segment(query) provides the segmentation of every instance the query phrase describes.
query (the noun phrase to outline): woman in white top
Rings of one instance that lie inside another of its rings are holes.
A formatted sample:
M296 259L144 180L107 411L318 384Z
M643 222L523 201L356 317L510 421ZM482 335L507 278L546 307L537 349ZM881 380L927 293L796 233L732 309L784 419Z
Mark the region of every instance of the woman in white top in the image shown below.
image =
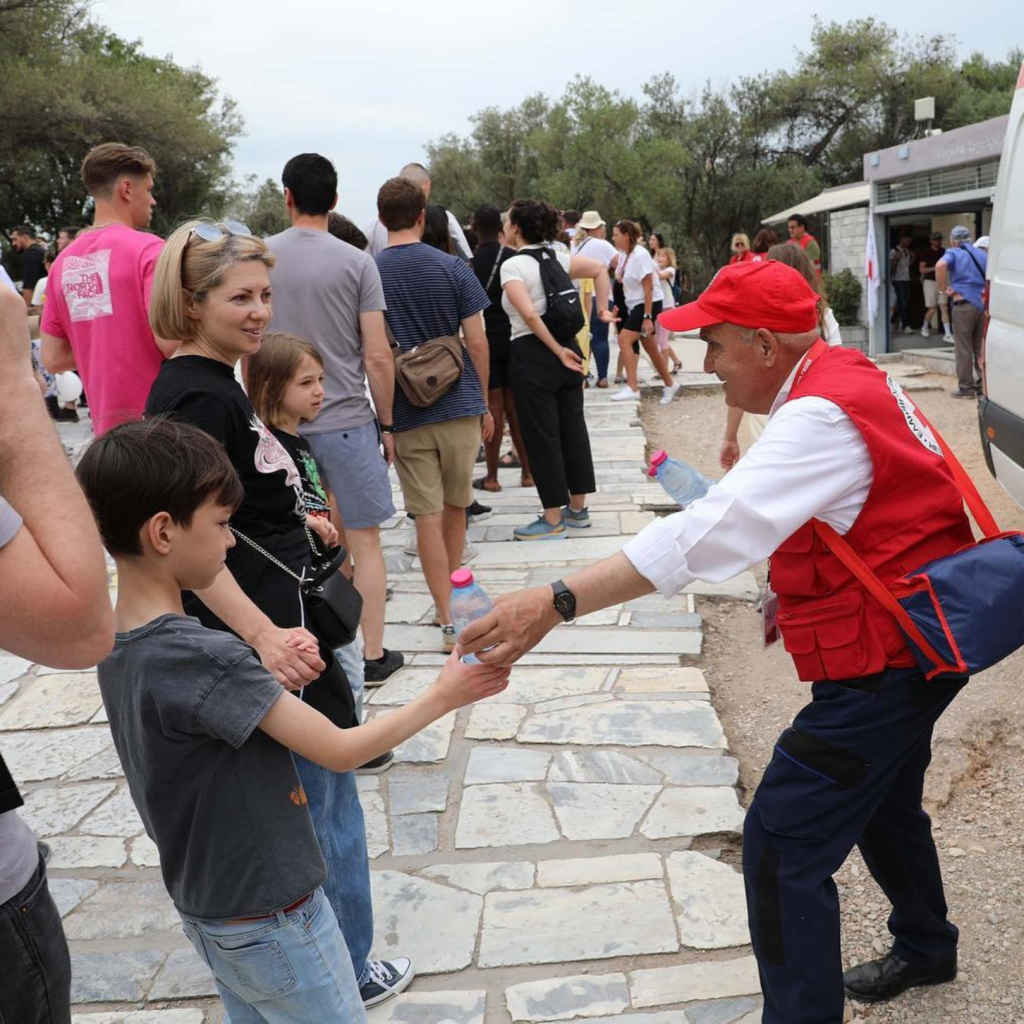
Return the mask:
M801 273L820 298L818 307L821 336L830 346L840 346L842 342L838 323L822 290L821 279L810 259L800 247L791 243L773 245L767 252L767 258L787 264ZM761 414L750 414L745 418L742 410L730 407L728 411L726 433L720 455L720 463L723 469L730 470L740 457L738 434L741 423L746 422L750 443L754 443L764 431L768 417Z
M668 370L667 361L657 344L655 328L657 319L662 310L662 292L656 267L649 253L639 243L639 232L633 221L621 220L613 228L613 242L620 253L615 270L616 276L622 283L627 310L624 316L619 310L620 321L618 335L621 356L626 374L626 386L611 397L614 402L640 398L637 373L640 342L665 386L661 403L666 404L671 401L680 385L676 384Z
M556 339L543 320L548 305L541 275L541 260L555 260L570 279L594 278L599 320L611 321L613 315L608 309L609 281L605 264L588 256L560 254L544 244L557 224L558 213L549 203L533 200L516 200L508 210L504 231L505 244L520 252L501 265L502 305L511 322L510 380L524 444L544 511L537 520L514 530L515 540L564 539L568 527L579 529L591 526L585 498L595 489L593 464L583 408L582 354L575 338Z
M586 211L577 224L572 247L573 255L581 255L598 260L608 267L616 255L616 250L605 238L606 226L597 211ZM609 340L609 324L605 319L599 318L595 295L593 299L589 318L591 337L591 353L596 365L597 388L608 388Z

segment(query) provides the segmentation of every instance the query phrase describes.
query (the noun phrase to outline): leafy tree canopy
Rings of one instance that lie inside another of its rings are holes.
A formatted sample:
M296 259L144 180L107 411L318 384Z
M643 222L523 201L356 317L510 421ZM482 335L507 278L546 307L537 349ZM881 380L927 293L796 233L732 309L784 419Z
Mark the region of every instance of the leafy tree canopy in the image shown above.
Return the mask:
M951 36L903 37L883 23L867 17L843 24L814 22L808 50L797 53L789 69L741 78L724 92L706 86L694 96L684 96L672 75L661 75L648 82L639 101L607 89L590 77L575 77L558 100L534 94L512 109L485 108L472 117L469 135L448 134L427 144L436 199L466 218L484 201L503 207L519 196L543 196L562 208L598 209L607 220L626 217L640 221L646 230L664 231L697 286L727 259L730 236L737 231L755 232L763 217L808 198L823 187L861 180L863 153L905 142L919 135L922 127L914 119L914 99L932 94L936 99L936 125L947 130L1008 112L1023 53L1016 49L1003 61L990 61L979 53L958 61Z
M61 225L88 222L88 198L79 176L80 163L91 147L107 140L144 146L159 164L153 229L163 234L187 216L220 210L230 190L230 161L233 142L243 131L243 122L232 100L219 96L215 81L198 68L182 68L170 59L147 56L138 43L122 39L89 19L88 6L71 0L0 0L0 138L0 228L26 221L51 234Z

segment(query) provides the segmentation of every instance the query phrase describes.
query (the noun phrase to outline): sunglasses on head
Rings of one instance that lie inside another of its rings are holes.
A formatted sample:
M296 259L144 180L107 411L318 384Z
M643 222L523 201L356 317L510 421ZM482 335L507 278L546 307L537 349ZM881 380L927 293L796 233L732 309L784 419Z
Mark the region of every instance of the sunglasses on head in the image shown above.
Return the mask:
M239 221L230 219L222 222L202 221L192 227L190 235L196 235L207 242L216 242L221 238L230 236L251 237L252 233L249 227Z

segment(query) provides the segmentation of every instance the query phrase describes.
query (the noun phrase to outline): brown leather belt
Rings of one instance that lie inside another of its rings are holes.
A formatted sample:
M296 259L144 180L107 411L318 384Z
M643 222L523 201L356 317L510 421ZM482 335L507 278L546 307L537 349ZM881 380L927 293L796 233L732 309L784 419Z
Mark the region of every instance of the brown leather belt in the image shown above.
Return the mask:
M225 922L231 924L253 922L275 918L278 913L282 913L287 914L299 908L310 899L311 893L308 893L296 901L277 912L249 917L242 917L233 919L229 919Z

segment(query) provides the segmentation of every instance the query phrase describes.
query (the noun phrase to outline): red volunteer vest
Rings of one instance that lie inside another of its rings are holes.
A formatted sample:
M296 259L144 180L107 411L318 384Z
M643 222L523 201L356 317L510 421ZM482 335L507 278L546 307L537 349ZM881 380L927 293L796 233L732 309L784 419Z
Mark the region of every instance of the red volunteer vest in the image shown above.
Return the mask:
M860 430L872 460L874 479L866 502L845 540L887 586L931 560L948 555L974 541L961 494L925 419L896 383L860 353L839 348L822 348L819 341L801 366L788 400L811 396L823 397L840 407ZM848 679L877 673L888 667L910 667L916 663L894 618L821 542L808 522L782 544L771 558L771 586L779 598L779 628L801 680Z

